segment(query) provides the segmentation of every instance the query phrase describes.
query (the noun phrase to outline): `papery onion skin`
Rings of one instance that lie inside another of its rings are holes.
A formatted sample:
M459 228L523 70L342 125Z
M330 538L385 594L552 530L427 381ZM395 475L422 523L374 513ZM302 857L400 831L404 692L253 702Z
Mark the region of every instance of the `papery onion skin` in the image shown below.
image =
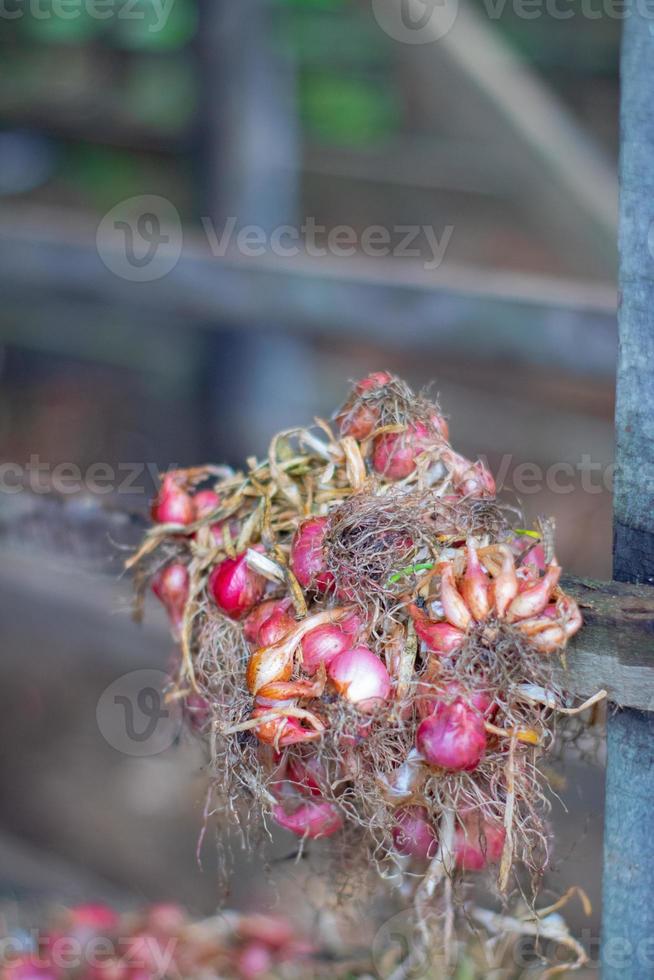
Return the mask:
M151 517L157 523L173 523L183 525L191 524L195 519L195 508L193 498L180 484L179 477L171 473L164 476L159 492L151 504Z
M478 765L484 755L487 741L483 718L479 711L459 699L450 704L441 702L436 705L434 712L422 721L418 727L416 735L416 744L419 751L429 765L452 771L473 771Z
M176 635L180 633L182 627L185 607L189 596L189 573L187 567L179 562L174 562L161 569L152 579L151 586L153 592L166 608L171 624Z
M380 418L379 408L375 405L363 403L353 403L351 398L344 408L337 417L337 424L342 435L348 435L360 441L366 439L372 433ZM357 382L354 387L354 397L359 396L368 391L383 387L392 380L392 376L387 372L374 372Z
M226 558L211 571L208 583L208 591L218 608L227 616L237 620L247 615L263 596L267 581L248 566L245 551L234 558Z
M298 836L313 839L332 836L342 830L343 822L341 815L335 806L327 801L308 801L302 803L289 813L281 804L274 805L272 809L272 816L278 824Z
M417 457L424 451L436 442L436 436L425 423L416 422L407 427L406 431L400 432L383 433L375 438L373 446L372 465L376 472L390 480L401 480L408 476L415 470Z
M401 807L396 813L396 822L393 832L394 846L396 851L402 855L425 859L432 858L436 853L438 845L437 835L430 821L426 808L419 806Z
M341 695L356 705L362 712L374 711L379 704L389 698L391 690L391 681L387 670L380 658L367 647L357 646L336 656L328 666L328 676Z
M301 586L306 589L314 589L324 593L333 583L333 574L327 569L323 547L324 538L327 530L328 518L324 517L313 517L304 521L297 530L293 539L290 556L290 567Z

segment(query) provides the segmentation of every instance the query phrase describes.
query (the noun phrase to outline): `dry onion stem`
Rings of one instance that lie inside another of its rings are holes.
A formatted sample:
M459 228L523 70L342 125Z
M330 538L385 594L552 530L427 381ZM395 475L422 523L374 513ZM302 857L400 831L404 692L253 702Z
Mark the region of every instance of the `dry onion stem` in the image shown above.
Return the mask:
M319 805L345 823L346 832L330 839L333 852L372 860L382 875L412 894L424 943L438 935L447 963L452 961L457 913L473 875L463 854L469 844L480 868L498 863L497 894L525 893L520 868L530 877L532 906L549 855L548 793L539 762L555 740L557 718L584 712L604 696L605 691L577 706L554 683L553 661L580 624L577 607L558 587L551 524L543 521L536 532L511 529L519 515L496 500L490 473L452 451L438 406L390 375L377 375L358 383L333 425L318 419L316 430L298 428L274 436L266 460L248 459L246 471L235 473L209 466L174 473L173 491L194 498L198 487L210 480L216 504L187 524L155 524L127 567L136 568L138 602L151 575L178 562L188 571L188 587L181 624L180 661L173 695L187 699L189 714L209 745L215 780L213 807L234 817L251 847L268 837L271 818ZM373 650L390 676L390 693L362 705L324 669L308 677L301 642L318 625L343 623L355 611L361 625L351 645ZM280 615L292 618L276 642L247 644L240 622L224 614L208 579L213 570L243 555L249 575L261 583L254 602L230 615L240 618L261 599L289 599ZM417 732L423 720L462 704L485 747L473 765L439 763L417 750ZM439 842L437 853L429 862L397 853L398 814L413 806ZM307 518L322 520L318 554L329 577L320 587L309 584L292 548L293 536ZM529 932L535 924L478 910L471 914L491 932ZM581 962L580 949L547 919L539 922L540 933L570 946ZM267 700L254 697L262 676ZM302 782L309 765L316 784ZM441 635L455 646L440 650ZM500 854L491 853L501 831Z

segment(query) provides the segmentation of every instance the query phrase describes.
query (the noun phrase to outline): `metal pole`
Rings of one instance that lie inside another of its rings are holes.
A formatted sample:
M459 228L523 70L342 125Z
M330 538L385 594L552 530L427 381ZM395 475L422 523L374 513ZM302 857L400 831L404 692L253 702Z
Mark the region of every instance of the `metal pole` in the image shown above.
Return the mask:
M654 73L654 34L648 11L637 4L628 4L624 28L622 54L621 140L620 273L619 349L616 418L616 474L614 508L614 576L616 580L654 584ZM654 975L654 861L651 854L654 841L654 714L624 708L609 717L604 858L602 964L602 980L650 980ZM620 633L614 638L619 650Z

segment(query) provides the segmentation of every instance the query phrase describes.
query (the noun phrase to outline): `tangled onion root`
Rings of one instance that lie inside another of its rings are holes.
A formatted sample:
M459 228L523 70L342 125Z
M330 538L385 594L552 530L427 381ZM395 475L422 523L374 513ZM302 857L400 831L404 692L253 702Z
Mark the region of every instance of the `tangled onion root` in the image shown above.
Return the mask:
M319 419L314 429L294 429L274 437L266 461L249 460L246 471L234 473L208 466L166 475L153 514L184 514L184 523L155 523L129 566L137 568L140 601L146 581L172 563L185 565L189 574L168 577L186 588L184 595L159 592L180 635L180 661L171 696L184 699L191 727L210 745L216 806L237 819L250 847L259 846L275 822L305 841L323 837L332 853L362 856L413 900L424 932L432 921L451 943L456 912L479 872L488 872L501 895L530 894L533 903L549 856L548 787L539 765L554 743L558 719L582 711L554 683L554 665L582 622L576 603L560 589L551 522L541 522L537 531L514 530L517 514L496 500L491 473L452 450L440 407L384 371L357 382L333 426Z

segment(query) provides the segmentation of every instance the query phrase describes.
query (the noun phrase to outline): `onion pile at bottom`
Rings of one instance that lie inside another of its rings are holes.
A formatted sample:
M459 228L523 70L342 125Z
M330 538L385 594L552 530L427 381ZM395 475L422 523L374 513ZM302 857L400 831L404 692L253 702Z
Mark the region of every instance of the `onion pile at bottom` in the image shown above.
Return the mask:
M208 743L215 779L215 800L255 841L257 828L282 827L304 842L327 838L334 853L370 863L413 899L418 920L439 929L446 943L467 884L488 871L500 896L530 888L533 900L548 860L547 785L540 768L555 739L557 719L582 712L603 695L579 706L560 687L565 644L583 625L577 604L561 587L551 521L525 530L517 512L498 501L491 472L454 451L440 407L385 371L357 382L333 420L277 434L264 461L250 458L241 473L214 464L166 473L152 508L153 526L128 566L135 569L139 599L149 583L166 608L181 651L168 696L183 700L191 728Z

